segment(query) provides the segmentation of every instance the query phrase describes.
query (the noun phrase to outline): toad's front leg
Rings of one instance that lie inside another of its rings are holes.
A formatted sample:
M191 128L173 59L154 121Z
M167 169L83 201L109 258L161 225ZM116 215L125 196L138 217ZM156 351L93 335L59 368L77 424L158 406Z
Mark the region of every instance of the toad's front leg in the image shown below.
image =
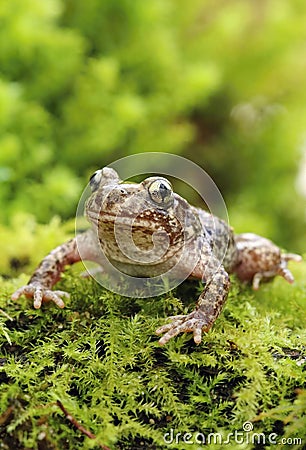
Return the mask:
M164 345L173 337L183 332L193 332L193 337L196 344L200 344L203 331L207 332L212 326L219 315L227 298L230 285L229 276L222 265L209 253L204 252L203 256L194 270L191 276L198 278L202 278L206 283L205 289L199 298L195 310L189 314L169 317L171 323L162 326L156 330L157 334L167 333L159 340L159 345Z
M71 265L81 260L80 253L82 258L98 262L98 248L97 244L94 240L94 235L92 230L88 230L65 243L57 247L46 256L39 265L30 279L27 285L20 288L11 296L12 300L17 300L22 294L29 298L33 298L34 302L34 308L39 309L42 303L52 301L62 309L65 305L61 297L70 297L67 292L56 290L53 291L52 288L60 278L62 273L67 265Z

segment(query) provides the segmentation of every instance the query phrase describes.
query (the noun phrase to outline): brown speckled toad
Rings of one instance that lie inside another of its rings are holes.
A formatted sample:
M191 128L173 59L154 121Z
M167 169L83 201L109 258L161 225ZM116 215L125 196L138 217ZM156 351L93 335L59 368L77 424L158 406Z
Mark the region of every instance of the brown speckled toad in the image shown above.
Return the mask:
M170 317L170 323L160 327L156 332L163 335L158 342L162 345L181 332L193 332L194 340L198 345L201 341L202 333L209 330L219 315L226 300L230 286L229 273L234 271L241 280L252 282L253 288L258 289L261 280L268 279L281 274L290 284L295 280L286 265L289 260L301 261L300 255L281 253L280 249L269 240L251 233L235 235L230 227L223 221L202 210L189 205L186 201L174 192L168 180L161 177L149 177L139 184L133 183L123 183L113 169L107 167L94 173L90 181L92 193L86 204L86 215L92 225L90 229L51 251L43 260L35 271L27 285L18 289L11 297L15 300L24 294L34 300L34 308L40 308L43 302L52 301L60 308L64 307L63 297L70 296L65 292L52 289L67 266L78 262L81 258L100 263L100 246L111 263L122 272L132 276L143 277L152 277L165 272L181 258L183 246L189 255L196 252L196 263L190 273L190 277L202 279L205 287L197 302L195 310L188 314ZM135 258L134 250L124 249L116 244L114 229L115 220L125 226L131 226L134 247L142 253L152 249L152 235L166 236L168 244L163 253L157 256L153 262ZM134 213L138 210L141 203L141 212Z

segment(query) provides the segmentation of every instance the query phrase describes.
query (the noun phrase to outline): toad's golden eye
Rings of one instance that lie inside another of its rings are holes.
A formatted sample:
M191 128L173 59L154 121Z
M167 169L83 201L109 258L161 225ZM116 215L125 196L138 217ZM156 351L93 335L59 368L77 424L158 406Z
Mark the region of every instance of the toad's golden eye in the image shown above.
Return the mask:
M154 181L153 181L149 187L150 188L148 188L151 199L156 203L161 205L165 205L169 203L170 200L172 200L172 196L173 192L172 188L169 182L165 179L158 179Z

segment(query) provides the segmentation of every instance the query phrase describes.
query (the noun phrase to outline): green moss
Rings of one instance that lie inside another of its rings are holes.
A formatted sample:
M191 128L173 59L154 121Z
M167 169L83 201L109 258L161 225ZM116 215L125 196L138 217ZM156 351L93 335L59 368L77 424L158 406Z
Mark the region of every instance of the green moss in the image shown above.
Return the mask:
M164 438L171 440L171 430L175 433L219 433L225 438L231 432L243 432L243 423L251 421L256 433L276 433L278 438L306 438L305 400L303 363L305 359L305 342L304 317L302 310L306 287L305 281L306 263L293 266L297 280L295 286L290 286L280 279L265 285L255 295L249 287L239 285L233 278L233 286L224 311L212 330L205 335L201 345L195 346L190 335L183 335L171 340L163 349L159 347L154 331L167 316L192 307L199 291L198 282L186 282L175 291L154 299L135 299L123 298L106 291L90 279L81 279L68 272L60 283L60 287L72 293L65 309L60 310L52 305L45 305L42 310L33 310L28 300L10 301L9 294L20 284L25 283L25 276L1 283L1 387L1 436L3 448L22 448L80 449L99 448L100 442L114 449L165 448L186 449L182 434L178 443L166 444ZM89 439L73 427L56 404L57 399L87 429L96 435L96 440ZM209 448L222 449L224 445L211 443ZM188 448L202 448L199 444L188 444ZM245 443L244 448L254 448L252 443ZM228 448L238 448L233 440ZM302 448L294 445L289 448Z
M73 220L63 225L58 217L54 217L48 225L40 225L32 215L19 212L14 215L11 219L11 226L8 227L0 223L1 247L0 274L5 276L20 273L20 271L26 267L30 270L35 268L44 256L53 248L62 243L70 237L74 230L75 224Z

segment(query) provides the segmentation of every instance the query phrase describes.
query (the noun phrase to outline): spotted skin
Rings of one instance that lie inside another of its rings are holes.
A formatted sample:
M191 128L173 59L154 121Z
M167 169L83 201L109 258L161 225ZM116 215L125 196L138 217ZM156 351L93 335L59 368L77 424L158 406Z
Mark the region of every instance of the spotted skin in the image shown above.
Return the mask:
M271 278L277 275L281 276L290 283L294 283L294 278L287 266L289 261L293 261L300 262L302 259L300 255L289 253L281 253L280 249L271 241L260 236L250 233L238 234L235 239L239 254L238 263L235 269L235 271L241 280L252 282L252 286L254 290L258 290L261 281Z
M60 308L65 307L63 297L70 297L66 292L52 289L67 266L84 259L96 262L103 267L100 248L117 269L131 276L150 277L165 273L170 269L184 256L184 264L191 278L201 279L205 284L204 290L199 297L194 311L188 314L169 317L170 322L157 329L156 333L161 336L159 340L160 345L164 345L173 337L183 332L192 332L196 345L201 342L203 332L209 331L222 310L230 288L229 273L235 272L242 281L251 282L254 289L258 289L261 281L280 275L290 283L295 281L287 266L289 261L301 261L300 255L281 253L280 249L268 239L249 233L235 235L232 228L220 219L202 210L189 205L183 198L173 192L169 181L161 177L149 177L141 183L123 183L116 172L110 168L105 168L95 172L90 181L92 193L86 204L86 214L92 228L51 251L38 266L27 285L20 288L11 297L16 301L22 294L34 299L34 308L40 308L43 302L53 301ZM119 246L116 230L125 237ZM131 230L132 239L127 233ZM192 266L190 261L197 261Z
M211 249L204 249L203 255L195 269L190 275L195 278L201 278L206 283L205 287L198 300L195 310L189 314L170 317L171 323L162 326L155 331L159 335L165 333L159 340L160 345L164 345L173 337L183 332L193 332L194 341L198 345L201 341L203 331L207 332L211 327L219 315L226 300L230 286L230 282L228 273L216 258L211 255Z

